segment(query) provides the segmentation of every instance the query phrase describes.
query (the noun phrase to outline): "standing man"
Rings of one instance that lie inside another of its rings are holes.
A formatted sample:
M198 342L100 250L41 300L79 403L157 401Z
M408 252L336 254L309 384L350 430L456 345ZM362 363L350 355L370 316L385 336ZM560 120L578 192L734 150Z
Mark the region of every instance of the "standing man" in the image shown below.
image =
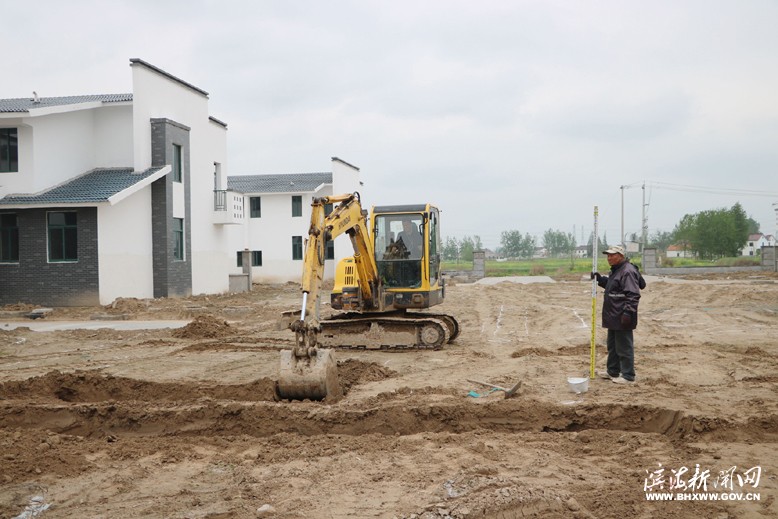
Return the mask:
M611 268L610 276L603 276L596 272L592 274L592 279L596 277L598 285L605 289L602 311L602 326L608 329L607 338L607 373L600 373L601 378L609 379L617 384L631 384L635 383L633 330L636 328L638 320L638 307L640 296L640 272L625 256L624 247L616 245L603 251Z

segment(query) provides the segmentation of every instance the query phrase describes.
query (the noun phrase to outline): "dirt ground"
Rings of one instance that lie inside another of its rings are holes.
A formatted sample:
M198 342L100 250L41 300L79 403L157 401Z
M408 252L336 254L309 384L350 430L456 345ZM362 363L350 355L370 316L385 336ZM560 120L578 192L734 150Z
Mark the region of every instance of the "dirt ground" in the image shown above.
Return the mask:
M778 277L768 273L760 276L726 276L683 280L651 278L640 303L640 325L635 334L638 384L624 387L603 379L590 380L587 393L571 393L566 377L588 374L592 288L588 279L558 278L550 284L459 284L448 288L446 303L434 310L452 314L461 322L462 336L442 350L399 352L336 350L345 397L336 402L277 402L273 397L279 350L292 346L292 333L278 328L279 313L299 307L300 296L296 285L256 286L252 293L173 300L119 300L105 308L53 309L46 321L115 317L127 319L192 319L185 328L129 331L80 329L50 333L0 327L0 517L96 518L419 518L706 518L778 517ZM645 488L677 472L692 491L694 470L709 471L708 492L734 466L734 492L758 494L759 500L649 502ZM520 392L511 399L467 379L508 386L522 381ZM597 325L597 366L605 366L605 332ZM760 480L735 478L758 466ZM32 322L18 316L16 325Z

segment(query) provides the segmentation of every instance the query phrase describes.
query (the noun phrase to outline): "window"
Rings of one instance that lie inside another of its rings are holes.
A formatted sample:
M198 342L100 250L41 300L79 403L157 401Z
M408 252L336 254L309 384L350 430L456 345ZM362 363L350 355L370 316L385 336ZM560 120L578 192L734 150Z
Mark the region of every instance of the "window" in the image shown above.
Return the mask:
M0 263L15 263L19 261L19 237L17 215L12 213L0 214Z
M18 134L16 128L0 128L0 172L18 172Z
M173 144L172 170L174 182L182 182L183 175L182 172L182 147L179 145Z
M261 218L261 197L250 197L250 218Z
M251 266L262 266L262 251L251 251ZM237 251L237 266L242 268L243 264L242 255L243 257L243 251Z
M303 260L303 247L302 236L292 236L292 252L293 260Z
M184 220L180 218L173 218L173 255L175 260L184 260Z
M302 196L292 196L292 217L302 217Z
M48 234L49 262L66 262L77 261L78 257L77 252L77 212L50 212L47 214Z

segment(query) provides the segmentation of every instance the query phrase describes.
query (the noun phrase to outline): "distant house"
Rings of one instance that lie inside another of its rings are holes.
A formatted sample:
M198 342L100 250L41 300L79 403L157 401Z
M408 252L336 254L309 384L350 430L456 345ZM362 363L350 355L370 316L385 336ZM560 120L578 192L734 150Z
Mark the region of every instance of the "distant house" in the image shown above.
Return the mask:
M688 245L682 243L680 244L673 244L668 246L666 252L666 258L690 258L695 257L690 249L689 251Z
M574 250L574 254L575 258L585 258L589 257L589 246L587 245L579 245L581 246L577 246Z
M749 234L746 244L741 251L742 256L755 256L761 254L762 247L769 246L774 246L776 242L774 236L770 235L765 235L760 233Z
M142 60L131 59L132 92L120 94L43 97L0 99L0 304L21 302L59 306L107 304L119 297L164 297L227 291L234 255L230 253L224 227L243 222L242 198L220 187L226 185L226 124L208 114L209 93Z
M485 248L484 251L486 260L496 260L500 258L501 256L497 252L490 250L492 249Z
M360 189L360 169L338 158L333 156L331 163L333 171L289 174L239 175L228 177L228 188L233 192L240 193L243 198L242 204L246 211L245 225L241 228L230 230L230 249L233 255L232 272L237 273L242 271L242 250L250 251L252 281L262 283L299 282L302 276L304 247L310 225L311 211L311 202L314 197L352 193ZM354 253L349 238L345 235L329 242L325 258L333 261L325 263L324 279L333 279L337 261ZM370 209L369 201L364 201L365 209Z

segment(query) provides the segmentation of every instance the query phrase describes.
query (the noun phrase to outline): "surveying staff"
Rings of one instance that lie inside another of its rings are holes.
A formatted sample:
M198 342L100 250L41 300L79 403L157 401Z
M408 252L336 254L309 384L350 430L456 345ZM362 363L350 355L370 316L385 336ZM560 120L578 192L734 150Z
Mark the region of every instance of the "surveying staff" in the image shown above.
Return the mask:
M638 317L638 307L640 296L640 274L637 268L628 261L623 246L613 246L603 251L611 268L610 276L600 275L597 271L591 274L592 279L596 278L598 285L605 289L602 311L602 326L608 329L607 338L607 373L599 373L601 378L609 379L615 383L624 384L633 384L635 380L633 330L637 327Z

